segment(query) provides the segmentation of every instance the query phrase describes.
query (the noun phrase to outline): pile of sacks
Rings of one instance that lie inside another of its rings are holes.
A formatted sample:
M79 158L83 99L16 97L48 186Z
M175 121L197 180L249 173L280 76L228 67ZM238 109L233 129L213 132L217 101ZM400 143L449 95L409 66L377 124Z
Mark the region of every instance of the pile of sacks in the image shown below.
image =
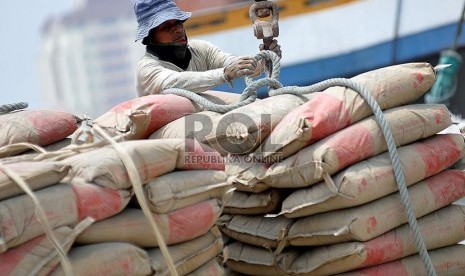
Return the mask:
M198 269L221 269L215 258L221 253L223 246L220 233L215 226L217 220L221 213L223 197L230 185L224 172L224 163L189 162L192 159L205 160L201 157L214 153L205 151L201 148L191 148L189 143L181 139L142 140L123 142L119 143L128 154L137 169L150 212L168 248L169 253L179 274L184 275L191 273ZM119 274L149 275L153 273L163 275L168 274L167 262L158 246L160 241L156 239L150 226L139 205L139 201L135 201L115 216L92 224L77 237L76 242L81 246L71 249L69 257L76 270L82 275L108 273ZM77 155L62 161L72 167L69 176L75 180L79 179L116 191L124 191L132 189L128 169L116 150L110 147L105 147Z
M402 205L385 139L370 108L357 92L343 87L332 87L323 91L298 96L288 94L273 96L223 114L210 111L185 98L172 95L150 95L119 104L95 120L92 128L83 129L81 120L70 114L52 111L20 111L0 116L0 270L7 275L62 275L72 268L76 274L168 275L174 268L179 275L222 275L229 271L252 275L326 275L344 273L355 275L416 275L425 273L412 237ZM449 112L444 105L414 104L435 82L435 70L427 63L412 63L377 69L351 79L366 87L382 109L397 147L406 184L422 234L437 272L452 275L465 275L465 248L457 243L465 239L465 209L452 203L465 195L465 170L453 165L464 156L465 144L462 134L437 134L452 125ZM204 97L218 104L235 104L241 95L217 92L205 92ZM78 141L83 132L88 135L82 145ZM24 152L32 147L37 153Z
M223 202L231 187L231 182L225 172L225 165L221 156L213 150L186 139L149 139L119 142L115 145L105 145L105 139L91 144L76 145L66 141L67 146L52 152L43 152L42 146L65 141L70 134L77 133L79 121L75 120L74 128L67 132L61 127L62 135L41 144L27 137L22 137L22 146L10 137L25 134L13 126L3 136L8 138L0 148L5 154L0 163L0 270L7 275L64 275L70 265L76 275L168 275L171 262L179 275L221 275L225 273L217 258L223 248L221 233L215 225L222 211ZM57 130L43 129L44 124L60 127L56 118L45 123L36 117L35 127L43 137L50 137ZM29 111L18 111L4 116L24 116ZM16 155L31 147L40 152ZM24 181L30 192L25 194L19 183ZM162 243L167 246L168 259L162 248ZM130 132L141 125L133 124L128 130ZM41 111L50 115L56 111ZM146 209L152 219L147 219ZM139 189L142 197L136 196Z
M284 96L276 96L269 99L275 103L268 120L254 128L236 128L230 138L243 140L240 148L236 147L238 155L229 158L226 168L227 173L235 178L236 189L219 222L220 229L229 239L223 253L224 263L234 271L250 275L330 275L350 272L350 275L422 275L426 273L416 248L398 190L393 167L385 138L370 108L358 94L350 89L339 87L331 87L322 92L310 94L306 102L291 110L280 109ZM465 273L465 247L457 244L465 238L465 207L452 204L465 196L465 170L451 167L464 156L465 148L464 137L460 134L437 134L452 125L449 112L444 105L415 104L416 100L429 90L435 80L434 70L429 64L413 63L383 68L356 76L352 79L366 87L382 109L397 147L405 180L422 235L436 271L441 274L461 275ZM219 137L212 146L223 148L230 146Z

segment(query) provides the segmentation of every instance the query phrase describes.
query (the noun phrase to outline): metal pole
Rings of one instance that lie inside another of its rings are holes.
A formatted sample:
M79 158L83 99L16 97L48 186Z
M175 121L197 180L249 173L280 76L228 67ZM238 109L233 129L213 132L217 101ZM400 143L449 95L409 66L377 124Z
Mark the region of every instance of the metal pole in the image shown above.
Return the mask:
M400 26L401 17L402 9L402 0L397 0L396 13L394 31L394 36L392 45L391 60L391 64L396 64L397 62L397 50Z

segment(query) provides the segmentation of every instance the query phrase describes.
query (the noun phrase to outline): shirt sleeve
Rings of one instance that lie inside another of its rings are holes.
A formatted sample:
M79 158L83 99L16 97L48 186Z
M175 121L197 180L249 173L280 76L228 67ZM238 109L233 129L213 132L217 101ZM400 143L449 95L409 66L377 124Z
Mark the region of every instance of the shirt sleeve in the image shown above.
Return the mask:
M219 48L208 42L203 41L201 42L194 42L191 49L192 55L191 64L187 71L183 71L179 68L167 62L157 60L153 58L145 58L145 61L140 62L137 71L137 88L139 96L143 96L151 94L158 94L165 89L174 88L179 88L198 93L208 90L225 82L224 69L236 57L223 52Z

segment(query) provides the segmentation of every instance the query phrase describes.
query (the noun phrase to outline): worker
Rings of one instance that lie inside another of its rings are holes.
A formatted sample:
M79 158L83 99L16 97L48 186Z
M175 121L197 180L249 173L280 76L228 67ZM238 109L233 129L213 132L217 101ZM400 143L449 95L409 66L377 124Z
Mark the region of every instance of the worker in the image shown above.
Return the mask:
M190 17L191 13L180 10L172 0L136 0L134 9L138 24L136 41L141 40L146 47L146 52L137 65L136 76L138 96L143 96L151 94L158 94L165 89L174 88L179 88L198 93L205 91L226 82L231 84L232 80L245 76L258 76L262 71L263 66L251 56L235 56L224 52L210 42L199 40L188 41L183 23ZM268 48L281 56L280 45L275 40ZM262 44L259 49L264 49Z

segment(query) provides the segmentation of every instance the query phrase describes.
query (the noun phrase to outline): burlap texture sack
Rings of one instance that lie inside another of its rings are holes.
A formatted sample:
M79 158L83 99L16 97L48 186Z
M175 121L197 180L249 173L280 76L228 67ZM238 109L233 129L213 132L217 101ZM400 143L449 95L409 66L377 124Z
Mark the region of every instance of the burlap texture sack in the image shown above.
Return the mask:
M289 268L285 263L279 263L280 268L293 275L331 275L400 259L418 252L412 235L408 225L403 225L381 236L366 242L343 243L320 247L316 247L299 255ZM431 250L456 244L465 239L465 206L450 205L417 220L423 239L428 250Z
M103 243L101 244L97 244L75 247L72 248L69 253L69 259L75 271L75 275L149 275L152 273L150 265L150 260L147 252L131 244L119 243ZM60 265L51 275L55 276L66 275Z
M16 173L26 182L31 190L36 190L56 184L66 176L69 170L69 166L56 162L40 161L42 162L22 162L5 164L6 167ZM24 194L24 191L9 177L0 169L0 201L17 195Z
M16 143L29 143L41 146L45 146L61 140L72 134L78 127L80 119L73 115L65 112L50 110L28 110L9 113L4 115L0 115L0 123L1 127L0 136L0 158L14 155L26 151L27 148L21 149L1 148Z
M145 216L141 209L127 208L121 213L112 217L93 224L81 234L77 237L76 242L83 244L101 243L108 242L124 242L129 243L143 247L152 247L159 246ZM168 214L152 214L157 225L165 242L170 245L180 243L194 239L208 232L215 224L221 213L221 208L215 199L189 206Z
M288 245L286 238L287 233L294 221L284 217L276 217L272 218L261 216L229 215L222 215L217 223L223 233L235 240L243 242L252 245L268 248L277 249L277 251L281 251L284 247Z
M131 194L126 191L115 191L107 189L91 184L60 184L39 190L35 194L39 201L46 215L50 225L54 229L63 226L74 226L80 221L88 217L91 217L98 221L114 215L123 210L129 201ZM6 249L19 245L44 234L42 226L35 212L35 207L31 199L26 195L21 195L0 202L0 252L4 252Z
M340 274L342 276L388 276L394 275L399 276L408 276L427 275L427 272L423 263L419 255L411 255L413 256L406 257L399 260L354 271L346 273ZM428 252L437 275L460 276L465 275L465 246L461 245L454 245L433 250Z
M253 194L243 192L235 191L233 192L232 196L225 204L223 212L226 214L241 215L255 215L266 214L274 212L278 209L281 202L281 191L275 189L261 193Z
M333 210L360 205L385 196L398 190L391 159L388 153L384 153L353 165L334 176L333 181L337 191L332 191L326 183L322 182L310 187L294 191L283 201L281 213L288 217L302 217ZM408 186L440 172L454 164L465 152L465 144L462 136L455 134L446 134L444 135L436 135L409 145L398 148L399 157L406 184Z
M151 181L144 186L146 196L150 209L155 213L168 213L197 203L205 200L214 199L222 200L225 195L232 187L231 183L228 181L228 177L224 171L206 170L199 170L195 171L177 171L163 175Z
M121 142L120 144L131 158L138 170L143 185L157 177L175 170L206 170L211 169L220 170L224 170L224 165L222 157L211 149L200 147L191 140L179 139L165 139L161 140L142 140ZM76 155L62 161L71 166L69 174L69 178L79 178L91 183L117 190L125 189L129 189L131 185L126 167L115 149L111 147L105 147Z
M243 107L238 108L227 113L213 120L213 129L206 137L204 142L214 148L219 152L242 154L253 152L271 132L272 130L286 114L306 101L311 94L306 96L282 95L267 98L263 100L254 102Z
M322 180L325 174L331 175L353 164L387 151L387 143L374 117L370 117L346 128L322 140L303 149L279 163L272 164L261 181L270 186L278 188L296 188L309 186ZM395 144L401 146L414 142L420 139L429 137L439 132L452 124L449 111L444 105L436 105L416 104L389 109L385 112L384 116L391 130Z
M289 156L301 149L349 125L357 122L373 114L372 110L362 97L356 92L351 89L343 87L331 87L320 93L316 93L314 97L285 116L263 143L261 150L264 157L268 157L276 154L284 158ZM429 90L436 80L435 72L429 63L406 63L382 68L364 73L350 79L365 87L383 110L412 103Z
M194 271L220 254L223 248L223 243L221 238L221 234L218 228L214 227L206 234L193 240L180 244L167 247L172 257L174 264L179 275L185 275ZM151 249L146 252L148 252L152 269L155 275L169 275L169 272L161 252L159 249Z
M352 241L366 241L372 239L401 225L407 223L407 216L404 209L399 192L390 195L363 205L347 209L333 211L302 218L296 221L290 228L287 238L291 245L302 246L313 246ZM447 170L418 183L408 188L408 193L411 199L412 207L416 217L419 218L432 212L448 205L465 196L465 172L457 170Z

